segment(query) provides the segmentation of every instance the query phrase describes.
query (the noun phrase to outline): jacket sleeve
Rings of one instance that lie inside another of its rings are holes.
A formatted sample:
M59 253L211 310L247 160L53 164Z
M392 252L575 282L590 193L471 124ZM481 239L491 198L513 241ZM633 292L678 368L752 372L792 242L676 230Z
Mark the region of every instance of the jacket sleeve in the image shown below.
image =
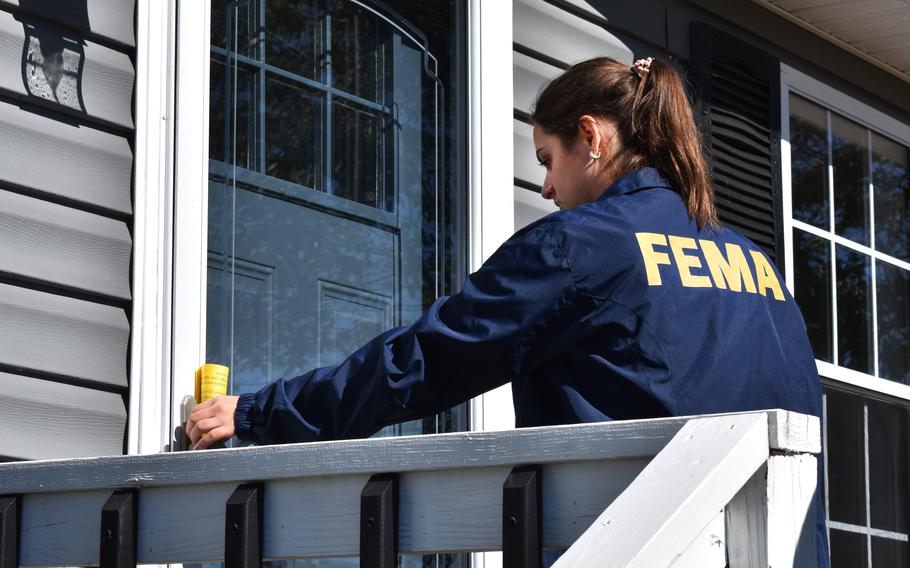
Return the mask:
M338 366L319 368L290 380L280 379L255 393L241 394L235 414L236 436L262 444L365 437L387 425L432 415L502 384L544 362L573 341L574 327L587 309L580 304L566 255L546 228L538 225L514 235L475 273L469 276L462 291L450 297L440 297L413 325L391 329L357 350Z

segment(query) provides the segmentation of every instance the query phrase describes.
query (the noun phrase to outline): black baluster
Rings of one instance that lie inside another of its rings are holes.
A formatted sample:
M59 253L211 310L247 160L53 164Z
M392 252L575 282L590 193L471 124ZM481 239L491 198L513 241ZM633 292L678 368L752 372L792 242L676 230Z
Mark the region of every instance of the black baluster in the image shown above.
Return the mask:
M360 537L360 567L365 568L393 568L397 567L398 547L398 474L383 474L372 476L361 492Z
M264 487L260 484L245 484L238 487L227 500L225 522L225 543L224 564L225 568L259 568L262 564L263 549L262 544Z
M136 547L137 513L137 492L133 490L118 490L113 493L102 507L100 534L100 568L120 568L135 567L137 562Z
M504 568L539 568L541 564L542 542L541 493L541 470L539 466L525 466L514 468L503 485L503 511L502 532L503 564Z

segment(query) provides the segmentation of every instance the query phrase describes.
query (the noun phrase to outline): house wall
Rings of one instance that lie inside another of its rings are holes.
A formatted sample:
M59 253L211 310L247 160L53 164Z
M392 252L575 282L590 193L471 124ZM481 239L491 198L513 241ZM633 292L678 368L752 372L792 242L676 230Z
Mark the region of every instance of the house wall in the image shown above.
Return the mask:
M51 3L37 0L1 0L0 5L0 433L0 455L9 460L120 454L124 451L130 327L133 176L134 0L83 0Z

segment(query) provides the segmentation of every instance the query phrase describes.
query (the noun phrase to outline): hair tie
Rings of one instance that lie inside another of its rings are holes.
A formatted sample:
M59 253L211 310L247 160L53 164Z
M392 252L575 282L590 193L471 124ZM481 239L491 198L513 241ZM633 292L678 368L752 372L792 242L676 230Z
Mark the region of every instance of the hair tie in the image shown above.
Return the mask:
M647 77L650 72L650 66L653 60L652 56L645 59L640 59L634 62L634 63L630 68L631 71L636 74L639 78L644 79Z

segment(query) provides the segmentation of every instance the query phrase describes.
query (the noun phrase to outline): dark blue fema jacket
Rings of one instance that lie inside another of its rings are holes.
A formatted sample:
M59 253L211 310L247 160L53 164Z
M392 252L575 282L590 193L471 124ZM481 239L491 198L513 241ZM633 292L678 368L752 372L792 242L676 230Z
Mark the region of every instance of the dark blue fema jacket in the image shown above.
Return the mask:
M549 215L516 233L475 273L469 276L461 293L438 299L415 324L390 330L361 348L338 366L317 369L291 380L279 380L254 394L241 394L235 416L237 436L263 444L366 436L389 424L431 415L511 380L518 427L778 408L821 416L821 396L816 367L802 316L778 272L755 244L733 230L696 229L677 191L655 169L646 168L620 178L593 203Z

